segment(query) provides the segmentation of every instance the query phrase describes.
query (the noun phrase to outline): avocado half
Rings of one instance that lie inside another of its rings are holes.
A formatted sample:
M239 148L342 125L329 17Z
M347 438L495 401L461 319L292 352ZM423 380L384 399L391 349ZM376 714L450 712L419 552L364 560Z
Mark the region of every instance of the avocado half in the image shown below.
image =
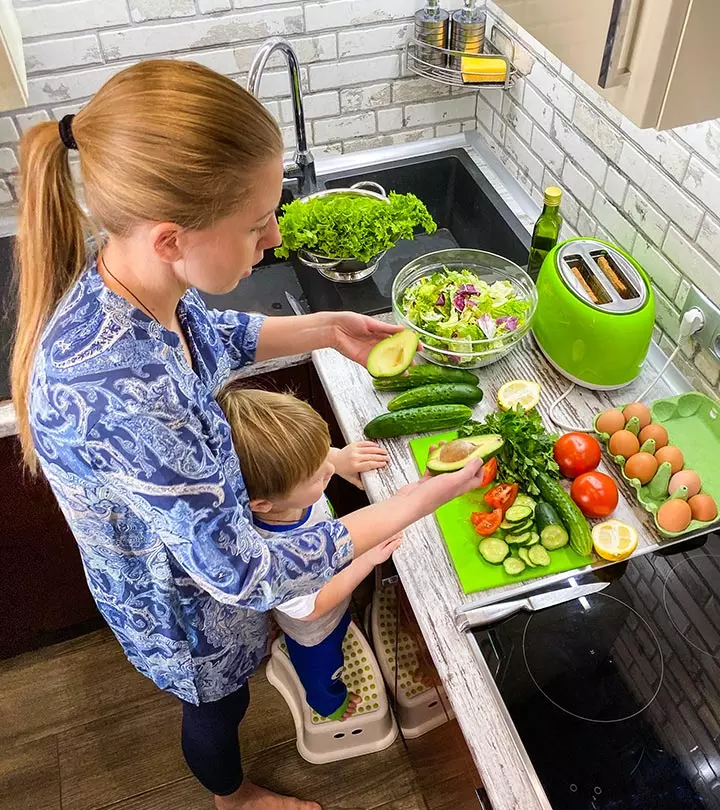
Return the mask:
M497 453L504 443L500 435L494 434L465 437L457 439L436 448L429 454L427 462L427 469L434 473L452 472L462 469L472 458L479 458L486 462Z
M381 378L394 377L404 373L412 363L418 348L419 339L417 334L411 330L406 329L384 339L376 344L371 350L368 356L366 366L373 378Z

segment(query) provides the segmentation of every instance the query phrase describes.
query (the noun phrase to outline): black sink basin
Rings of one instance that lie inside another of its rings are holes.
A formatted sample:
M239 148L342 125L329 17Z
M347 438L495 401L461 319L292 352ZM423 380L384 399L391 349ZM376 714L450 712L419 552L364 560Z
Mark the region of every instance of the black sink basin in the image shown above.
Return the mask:
M292 314L285 296L286 291L292 294L306 311L349 309L371 315L391 309L391 287L396 274L412 259L429 252L457 246L486 250L504 256L521 265L527 264L529 236L523 226L491 186L463 149L428 156L402 160L362 172L340 173L321 178L320 185L328 188L345 187L361 180L371 180L380 183L386 190L416 194L427 206L438 225L438 231L431 235L419 234L414 241L402 241L386 253L374 275L363 281L350 284L335 283L321 277L318 272L301 264L296 258L291 262L276 259L270 250L249 279L243 280L233 292L222 296L203 296L210 307L261 312L270 315ZM9 361L11 337L14 327L14 301L10 292L12 269L12 237L0 238L0 293L3 309L0 318L0 400L9 398Z

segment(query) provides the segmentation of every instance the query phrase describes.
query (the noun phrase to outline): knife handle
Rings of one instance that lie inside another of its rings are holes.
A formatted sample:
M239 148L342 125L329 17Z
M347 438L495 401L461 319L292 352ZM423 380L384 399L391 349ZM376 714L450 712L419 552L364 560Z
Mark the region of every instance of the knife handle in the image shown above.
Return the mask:
M482 627L500 621L513 615L524 608L525 602L517 600L498 604L485 606L461 613L456 616L456 624L459 630L463 631L475 627Z

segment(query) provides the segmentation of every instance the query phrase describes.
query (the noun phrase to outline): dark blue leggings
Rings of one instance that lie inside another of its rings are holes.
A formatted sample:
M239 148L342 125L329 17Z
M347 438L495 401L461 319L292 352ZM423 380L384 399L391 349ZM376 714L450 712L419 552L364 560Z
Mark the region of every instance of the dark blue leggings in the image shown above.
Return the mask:
M215 795L226 796L235 792L242 785L243 775L238 733L238 727L248 708L250 696L247 682L237 691L215 702L202 703L197 706L183 701L182 730L182 748L185 759L191 771L204 787Z

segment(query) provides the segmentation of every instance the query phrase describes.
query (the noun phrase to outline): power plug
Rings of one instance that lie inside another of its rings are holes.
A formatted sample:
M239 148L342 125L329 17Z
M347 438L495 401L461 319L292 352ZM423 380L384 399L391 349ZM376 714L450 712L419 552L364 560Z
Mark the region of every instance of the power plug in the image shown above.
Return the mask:
M695 306L685 311L681 321L678 343L700 332L705 327L705 316L701 308Z
M693 286L688 295L685 305L685 310L681 324L681 340L692 335L694 341L707 350L713 355L715 360L720 363L720 307L712 302L699 290ZM702 313L703 321L699 328L693 328L698 324L697 314L691 314L698 309Z

